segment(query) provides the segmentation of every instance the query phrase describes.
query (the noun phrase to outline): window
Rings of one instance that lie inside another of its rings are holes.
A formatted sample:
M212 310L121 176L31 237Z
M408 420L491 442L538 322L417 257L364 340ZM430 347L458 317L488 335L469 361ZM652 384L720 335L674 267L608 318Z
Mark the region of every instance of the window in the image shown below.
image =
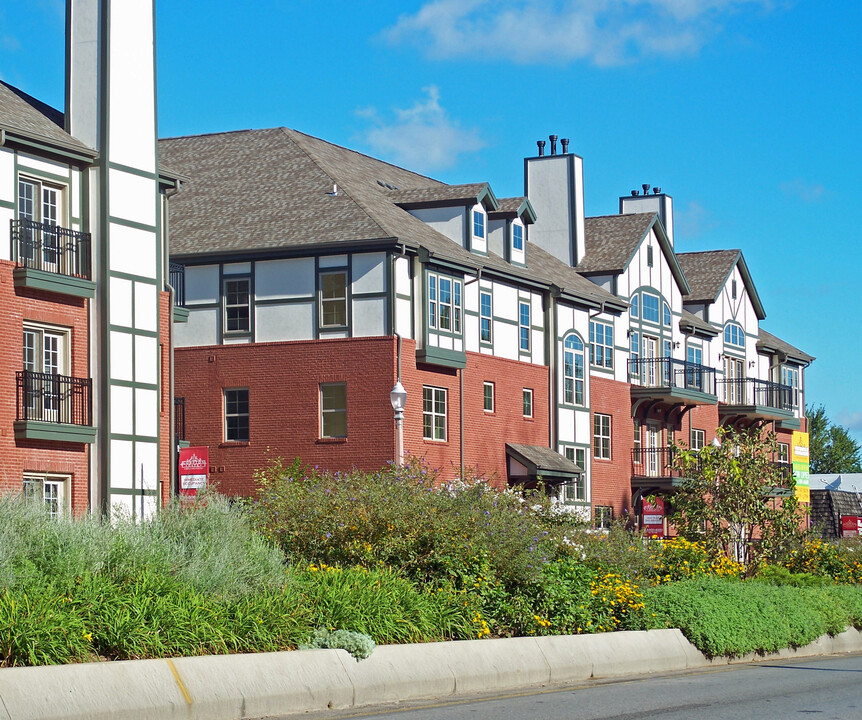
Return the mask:
M250 278L230 278L224 280L224 325L226 333L246 333L250 331Z
M480 341L484 343L492 343L492 296L490 292L480 291Z
M790 463L789 443L777 443L778 451L778 462L783 463Z
M639 318L639 297L637 293L631 297L630 304L630 313L631 317L635 318Z
M733 279L731 284L732 292L732 299L737 299L737 283L736 279Z
M642 318L645 321L652 322L658 324L660 320L659 309L660 305L658 296L657 296L644 292L642 296L643 307Z
M564 341L564 402L569 404L584 405L584 344L575 334L569 334Z
M22 369L26 372L24 386L24 418L49 422L70 422L73 398L68 395L69 386L61 383L57 377L68 375L68 332L61 329L26 325L23 329L23 346Z
M672 324L672 317L670 308L668 304L664 302L663 307L663 325L669 328Z
M596 529L610 529L613 521L613 508L609 506L594 506L594 523Z
M591 364L600 367L613 368L613 326L602 322L595 321L591 321L590 326L590 356Z
M594 415L594 422L593 449L595 458L611 460L611 415L597 414Z
M519 313L519 346L522 351L530 351L530 334L531 330L530 309L530 304L527 302L520 302Z
M237 389L224 389L225 424L225 441L232 442L249 442L249 391L246 387Z
M481 238L485 238L485 218L484 213L478 210L473 210L473 233L474 237Z
M522 393L523 407L523 416L526 418L533 418L533 393L532 389L524 388Z
M347 275L346 271L320 273L320 327L347 327Z
M642 429L640 420L635 419L633 423L634 430L633 435L634 446L633 444L633 462L637 464L642 464Z
M494 412L494 382L483 382L483 408L485 412Z
M690 448L693 450L699 450L705 446L705 431L701 429L696 429L692 428L690 435Z
M39 268L56 271L61 250L59 233L49 229L62 224L62 204L63 190L58 187L53 187L32 179L20 178L18 184L18 215L19 219L42 224L42 228L36 228L31 225L24 228L22 245L17 249L20 258L36 262Z
M654 256L653 258L654 253L652 245L647 245L647 267L653 267L654 263Z
M799 372L798 368L783 365L781 368L781 384L790 387L790 400L793 407L799 407Z
M24 474L23 483L23 491L26 498L44 504L50 516L55 519L61 517L66 509L66 486L69 478L64 476L33 474Z
M446 441L446 423L447 393L446 389L424 386L423 391L423 437L428 440Z
M724 331L724 343L741 348L745 346L745 337L743 329L739 324L730 322L726 325Z
M429 273L428 279L429 305L429 328L460 334L462 322L462 281Z
M630 337L630 348L631 372L633 375L637 375L639 371L638 364L640 357L640 336L638 332L632 331Z
M687 362L698 365L702 365L702 348L693 345L689 345L687 348Z
M515 251L522 252L524 248L524 244L523 235L524 229L522 225L513 222L512 229L512 238L513 248Z
M586 501L586 485L585 476L582 472L577 477L559 485L556 488L556 496L559 502L563 503L582 502ZM576 448L568 446L564 448L565 457L583 470L585 467L585 450L582 448Z
M347 396L346 383L328 383L320 385L321 431L321 438L347 438Z

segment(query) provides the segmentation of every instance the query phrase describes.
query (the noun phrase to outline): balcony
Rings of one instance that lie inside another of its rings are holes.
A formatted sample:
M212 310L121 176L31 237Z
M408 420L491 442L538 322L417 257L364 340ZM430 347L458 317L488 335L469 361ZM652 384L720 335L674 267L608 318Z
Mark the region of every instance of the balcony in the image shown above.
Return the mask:
M704 404L715 404L717 400L715 392L716 383L715 370L698 364L671 358L649 358L629 361L629 376L632 398L641 402L649 401L670 406L685 407Z
M735 425L739 423L750 424L759 421L781 421L792 424L794 419L793 408L793 388L778 383L751 378L717 380L719 407L719 416L723 424Z
M635 448L632 452L632 469L631 473L633 489L651 490L669 490L677 486L683 474L673 466L674 456L674 449L670 447L662 447L658 448Z
M88 378L79 378L29 371L18 371L16 375L16 420L14 424L16 439L92 443L95 437L95 428L92 422L92 381Z
M15 286L52 292L84 298L93 298L95 294L95 284L91 278L91 238L89 233L72 230L48 223L42 223L27 219L11 220L11 235L12 257L18 266L13 272Z
M169 283L174 292L173 321L183 323L188 322L189 312L185 305L185 266L178 263L171 262L169 265Z

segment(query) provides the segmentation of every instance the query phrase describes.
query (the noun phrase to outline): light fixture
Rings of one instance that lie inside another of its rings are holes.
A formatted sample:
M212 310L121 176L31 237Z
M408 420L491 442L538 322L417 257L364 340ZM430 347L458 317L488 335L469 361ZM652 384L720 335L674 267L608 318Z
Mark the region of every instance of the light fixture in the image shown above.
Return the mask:
M395 462L397 466L402 466L404 453L403 442L403 426L404 410L406 405L407 393L399 378L390 393L390 400L394 413L396 432Z

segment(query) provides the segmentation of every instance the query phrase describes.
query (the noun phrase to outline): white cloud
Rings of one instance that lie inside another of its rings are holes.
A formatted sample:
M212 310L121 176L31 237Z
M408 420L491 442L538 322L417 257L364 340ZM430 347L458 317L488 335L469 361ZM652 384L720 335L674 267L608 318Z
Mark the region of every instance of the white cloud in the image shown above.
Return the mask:
M849 430L856 433L862 432L862 412L839 411L837 418L837 424L848 429Z
M694 239L718 227L718 222L716 218L711 212L696 201L691 201L683 208L676 208L674 214L674 234L676 243Z
M429 0L414 14L402 15L395 25L383 32L390 43L413 42L436 58L469 57L506 59L519 63L562 63L584 59L600 66L619 65L650 57L694 54L721 29L723 21L744 8L772 8L773 0Z
M427 96L405 109L394 109L394 118L388 122L380 116L375 108L361 108L356 114L374 124L362 134L362 138L376 154L395 163L416 171L425 172L444 169L455 165L459 155L476 152L485 146L477 129L461 128L457 122L451 119L440 103L439 89L433 85L422 89Z
M782 183L780 187L783 193L796 197L806 203L813 203L822 199L827 193L826 188L820 183L806 183L800 179L796 179L792 181Z

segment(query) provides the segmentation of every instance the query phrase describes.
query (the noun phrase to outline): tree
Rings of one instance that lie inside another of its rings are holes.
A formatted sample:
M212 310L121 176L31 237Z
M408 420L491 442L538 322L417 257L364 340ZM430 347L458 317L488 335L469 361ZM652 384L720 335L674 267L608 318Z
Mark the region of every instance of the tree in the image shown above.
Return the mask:
M754 574L761 564L780 562L787 557L803 538L793 476L774 462L777 445L774 433L764 434L757 429L740 432L720 427L717 431L717 442L697 450L676 447L674 464L682 476L680 487L673 499L673 523L681 536L689 540L703 542L713 557L724 555L742 563L748 575Z
M862 473L862 447L851 438L847 429L839 425L832 424L826 414L824 405L815 408L811 406L806 408L806 416L808 420L810 462L810 472L814 474L853 473Z

